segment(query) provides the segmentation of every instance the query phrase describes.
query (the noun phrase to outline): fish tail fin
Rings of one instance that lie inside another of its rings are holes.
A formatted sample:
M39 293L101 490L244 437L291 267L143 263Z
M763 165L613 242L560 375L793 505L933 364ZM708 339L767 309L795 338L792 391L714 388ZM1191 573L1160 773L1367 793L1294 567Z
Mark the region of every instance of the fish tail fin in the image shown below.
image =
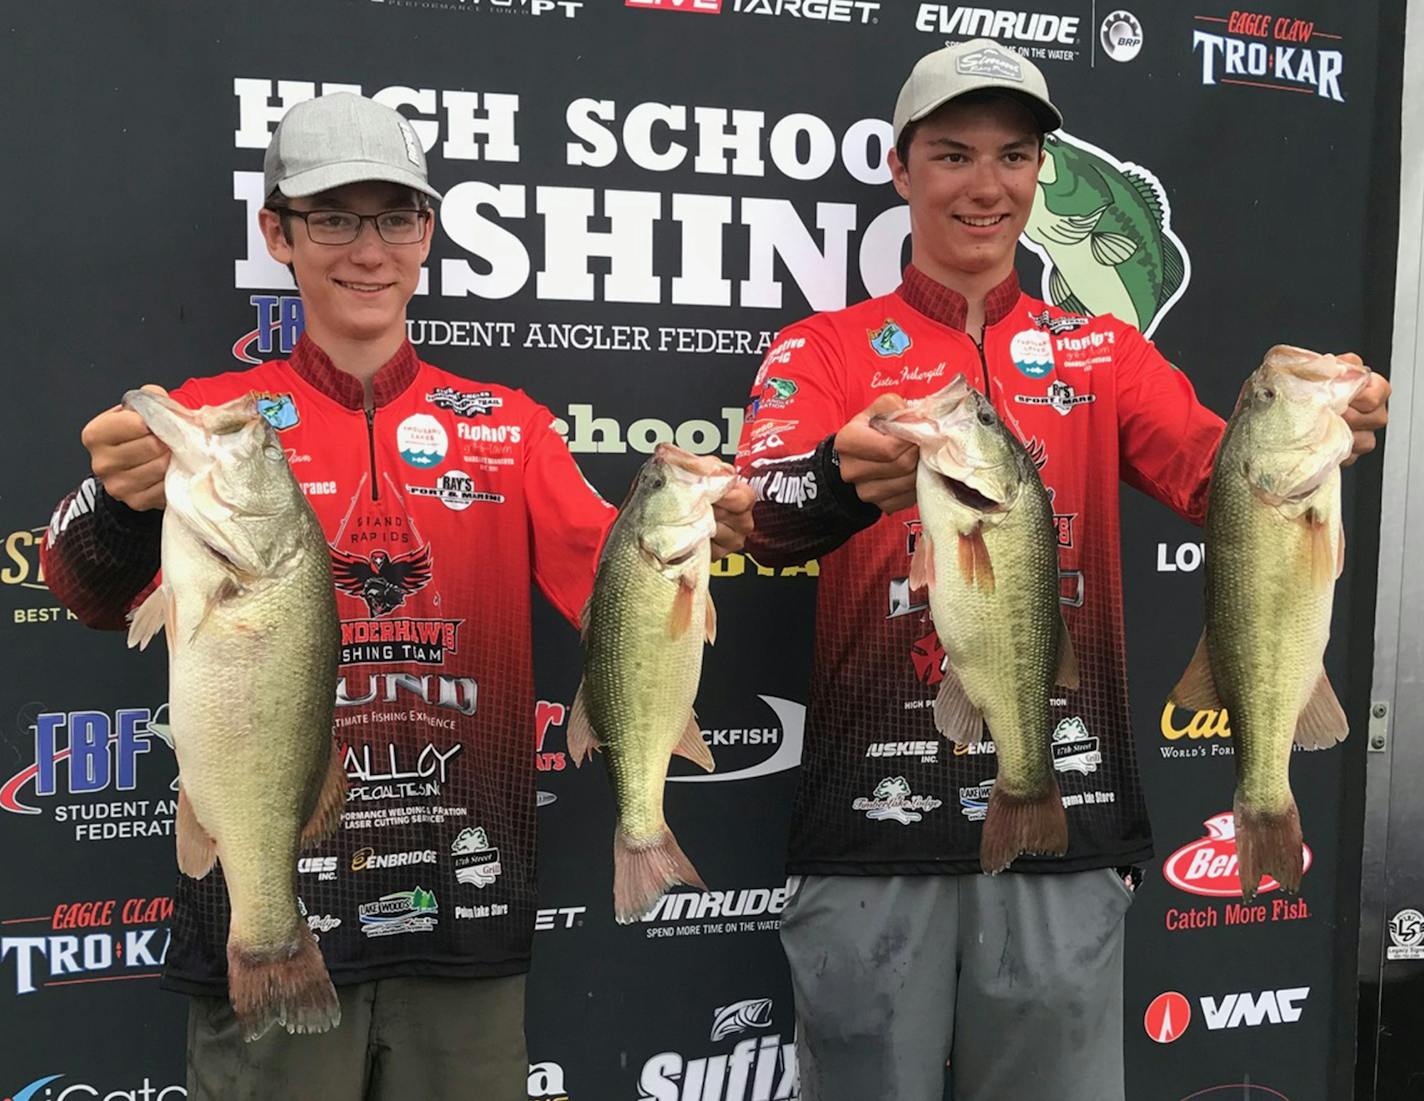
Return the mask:
M1011 795L997 784L991 789L981 842L981 869L991 875L1004 871L1020 854L1059 855L1066 853L1068 845L1068 831L1066 817L1056 779L1051 773L1046 790L1040 794L1024 796Z
M321 1033L338 1026L341 1015L338 999L315 938L303 926L288 946L273 953L256 954L245 950L240 943L230 941L227 948L230 997L244 1040L253 1041L279 1023L290 1033Z
M615 831L614 848L614 904L616 920L621 924L629 924L641 918L669 888L677 884L685 884L707 891L706 885L679 845L670 828L664 826L660 835L650 840L632 840L622 831L621 823Z
M1257 892L1263 876L1271 876L1290 894L1298 894L1303 876L1303 840L1297 807L1293 796L1284 811L1274 812L1255 811L1247 807L1238 790L1234 805L1236 844L1243 900L1251 901Z

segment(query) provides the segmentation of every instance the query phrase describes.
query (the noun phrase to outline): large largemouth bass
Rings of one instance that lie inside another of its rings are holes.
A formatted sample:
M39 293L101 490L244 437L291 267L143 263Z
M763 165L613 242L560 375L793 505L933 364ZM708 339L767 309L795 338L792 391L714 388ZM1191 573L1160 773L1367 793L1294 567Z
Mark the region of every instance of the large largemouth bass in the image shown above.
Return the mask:
M1352 451L1352 432L1342 416L1369 376L1368 369L1299 348L1276 345L1244 385L1213 465L1206 522L1206 626L1188 669L1170 695L1176 705L1196 710L1227 709L1235 739L1238 782L1234 802L1236 843L1243 897L1250 900L1267 874L1289 891L1298 891L1303 873L1302 832L1288 774L1293 743L1310 750L1334 745L1348 734L1348 723L1322 666L1329 633L1335 580L1343 567L1344 542L1340 502L1340 464Z
M708 586L714 521L712 506L735 480L733 468L715 459L693 455L662 443L638 474L603 547L593 590L582 620L585 655L583 677L569 722L568 745L576 766L594 748L605 747L619 815L614 842L614 904L616 919L624 924L639 919L671 885L681 883L706 888L663 819L663 793L671 754L678 753L711 772L714 763L693 711L705 642L715 641L716 621Z
M1066 818L1052 761L1049 701L1054 683L1077 687L1077 673L1070 640L1059 607L1058 562L1051 503L1032 459L983 395L969 387L961 374L941 391L870 420L877 429L919 445L916 488L922 528L911 565L910 587L928 587L932 619L948 660L933 711L937 729L959 745L980 741L986 721L997 749L998 771L987 806L981 845L981 868L990 875L1004 870L1021 853L1063 855L1068 843Z
M166 506L162 531L162 583L135 612L128 643L142 647L163 627L168 634L172 739L181 774L176 826L179 869L200 879L220 860L232 908L227 948L230 998L245 1037L252 1040L278 1022L294 1033L324 1031L339 1023L339 1005L322 957L299 909L296 890L297 858L302 843L319 841L337 826L345 801L345 781L331 733L338 655L338 624L326 540L286 462L285 454L251 396L192 411L161 395L131 390L123 400L173 452L165 479Z

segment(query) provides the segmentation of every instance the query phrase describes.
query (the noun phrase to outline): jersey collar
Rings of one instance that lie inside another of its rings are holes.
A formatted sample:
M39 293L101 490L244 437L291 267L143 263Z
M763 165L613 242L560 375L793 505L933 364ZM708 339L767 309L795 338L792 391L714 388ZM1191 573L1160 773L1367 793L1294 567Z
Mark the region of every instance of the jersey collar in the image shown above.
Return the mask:
M897 294L910 306L931 319L953 328L963 331L967 320L968 304L964 296L931 278L911 264L907 266ZM1000 321L1011 311L1021 294L1016 272L1011 270L1007 278L988 293L985 300L985 327Z
M351 409L363 409L365 400L364 387L358 379L337 369L325 352L307 336L302 335L288 361L300 377L324 395ZM376 407L386 405L405 390L415 378L420 363L410 342L405 340L392 358L377 371L372 380L372 390Z

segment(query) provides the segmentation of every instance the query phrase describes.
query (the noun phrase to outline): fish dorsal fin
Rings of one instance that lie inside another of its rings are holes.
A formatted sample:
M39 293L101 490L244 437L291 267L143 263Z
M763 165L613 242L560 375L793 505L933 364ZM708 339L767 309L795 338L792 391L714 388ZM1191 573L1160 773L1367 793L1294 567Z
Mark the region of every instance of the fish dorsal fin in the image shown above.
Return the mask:
M1156 184L1137 172L1127 170L1122 173L1122 177L1144 204L1156 225L1160 227L1164 223L1163 206L1163 197Z
M1058 661L1055 683L1060 686L1075 690L1080 686L1079 673L1074 649L1070 635L1060 609L1060 627Z
M911 560L909 578L909 584L912 591L934 586L934 568L933 547L929 532L922 528L916 542L916 547Z
M952 664L946 662L944 673L934 702L933 715L936 728L945 738L958 745L976 744L982 740L983 730L983 715L969 698Z
M1138 243L1121 233L1104 232L1091 234L1090 249L1093 257L1098 263L1110 266L1117 266L1129 260L1138 250Z
M694 710L689 716L679 740L672 750L673 754L684 757L709 773L714 770L715 764L711 751L702 737L699 723Z
M1348 721L1323 668L1322 668L1312 693L1298 717L1295 734L1295 743L1305 749L1309 750L1333 747L1348 735Z
M1223 707L1212 672L1206 635L1204 630L1186 670L1177 684L1172 690L1169 697L1174 704L1195 711L1218 710Z

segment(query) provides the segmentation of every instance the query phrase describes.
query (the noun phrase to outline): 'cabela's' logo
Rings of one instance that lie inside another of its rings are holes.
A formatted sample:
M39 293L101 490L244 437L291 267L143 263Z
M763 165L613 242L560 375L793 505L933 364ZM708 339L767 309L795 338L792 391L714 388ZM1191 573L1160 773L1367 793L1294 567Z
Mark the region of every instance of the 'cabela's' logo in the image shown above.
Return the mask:
M1229 715L1225 709L1207 710L1193 712L1177 708L1170 700L1165 703L1160 720L1160 730L1166 740L1175 741L1185 738L1193 739L1214 738L1228 739L1232 736ZM1178 717L1182 713L1190 714L1192 718L1183 724Z

